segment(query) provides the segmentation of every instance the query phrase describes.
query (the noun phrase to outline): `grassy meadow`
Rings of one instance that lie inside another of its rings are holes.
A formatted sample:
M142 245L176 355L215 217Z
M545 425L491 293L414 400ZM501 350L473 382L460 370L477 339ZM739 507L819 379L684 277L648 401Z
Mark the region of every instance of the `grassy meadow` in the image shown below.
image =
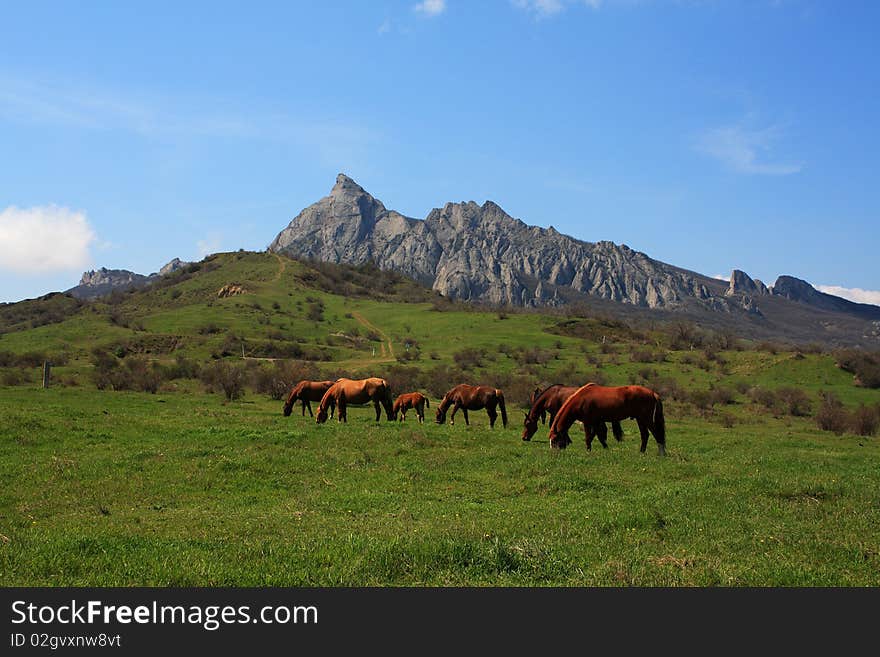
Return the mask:
M819 429L820 393L831 393L846 414L877 407L880 391L860 386L823 350L735 344L672 344L667 333L588 316L484 311L442 304L428 292L391 277L374 294L358 272L337 274L266 254L224 254L166 285L70 308L63 297L6 308L0 316L0 353L6 353L0 400L0 585L457 586L880 586L880 438L844 425L836 432ZM550 450L544 425L531 443L520 440L524 396L537 385L590 381L619 385L642 382L662 391L667 424L668 458L659 458L654 442L640 455L635 422L624 422L625 440L587 453L573 428L574 445L561 452ZM297 408L285 419L276 392L249 383L230 400L191 368L213 362L239 367L250 381L290 372L386 376L397 393L422 388L432 400L426 423L374 421L372 407L351 408L348 424L317 425ZM434 410L444 387L461 381L497 384L505 389L511 425L490 430L485 412L470 412L471 425L435 425ZM164 374L155 393L124 389L121 379L97 389L98 351L119 371L136 358ZM50 389L39 389L36 353L57 360ZM220 299L216 291L230 281L243 285L246 294Z

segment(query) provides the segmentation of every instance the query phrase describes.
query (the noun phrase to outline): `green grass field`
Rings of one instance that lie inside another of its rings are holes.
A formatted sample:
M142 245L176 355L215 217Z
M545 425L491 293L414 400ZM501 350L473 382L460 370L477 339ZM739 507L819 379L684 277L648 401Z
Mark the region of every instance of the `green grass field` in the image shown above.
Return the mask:
M848 409L880 401L880 391L858 387L827 353L746 349L721 351L713 361L697 350L670 350L657 330L637 331L597 318L566 319L554 314L477 312L453 305L439 312L429 293L398 282L388 295L335 294L307 265L265 254L223 254L216 263L172 284L80 307L54 322L33 326L30 305L4 311L0 350L17 355L37 351L66 356L49 390L38 389L35 368L24 382L0 387L0 586L72 585L397 586L622 586L880 586L880 438L819 430L812 415L797 417L757 404L746 390L795 386L807 393L815 410L821 390L836 394ZM426 424L374 422L372 408L352 408L346 425L281 414L281 403L249 389L239 402L206 392L195 378L165 381L157 394L96 389L90 378L94 348L119 354L120 345L155 362L168 363L181 355L204 363L217 356L232 334L247 351L263 344L294 343L326 359L318 364L321 372L403 376L395 358L412 342L422 356L405 367L427 386L443 367L470 382L491 383L505 376L521 390L508 395L509 428L490 430L485 412L471 412L471 425L434 425L435 393ZM639 454L636 423L625 421L626 440L587 453L574 427L574 444L562 453L550 450L544 425L530 444L520 441L522 390L558 380L569 384L600 375L611 385L670 380L684 392L665 400L669 457L660 459L653 439L646 454ZM729 402L702 406L686 394L722 386L732 391ZM455 370L463 347L477 347L483 362ZM217 289L231 281L244 285L247 294L218 300ZM629 355L634 348L663 352L664 358L645 363ZM537 348L546 358L524 365L521 349Z
M352 409L349 425L316 425L307 417L283 418L277 401L222 404L218 397L195 394L157 395L72 389L43 391L21 387L0 392L0 474L3 483L0 501L0 581L4 585L295 585L739 585L826 586L880 584L880 447L877 440L820 432L804 419L753 418L726 429L708 421L676 417L674 404L667 412L669 457L658 458L654 444L641 456L633 423L626 423L626 440L588 453L579 441L560 454L549 449L543 429L530 444L520 441L518 425L490 431L485 414L472 413L472 426L373 422L371 409Z

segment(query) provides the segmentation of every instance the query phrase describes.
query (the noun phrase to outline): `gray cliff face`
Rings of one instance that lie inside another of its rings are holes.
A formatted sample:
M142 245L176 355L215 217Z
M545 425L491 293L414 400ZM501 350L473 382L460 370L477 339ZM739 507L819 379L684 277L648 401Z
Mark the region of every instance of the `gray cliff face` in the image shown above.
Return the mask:
M122 291L131 288L140 288L148 286L163 276L167 275L190 264L175 258L161 268L159 273L147 275L138 274L129 270L101 268L84 272L78 285L65 291L78 299L93 299L109 294L115 290Z
M753 280L749 275L742 271L736 269L732 271L729 288L726 293L727 296L732 296L736 294L761 295L770 294L765 285L758 279Z
M872 320L880 320L880 307L874 305L857 303L832 295L817 290L806 281L790 276L779 276L773 286L771 294L781 297L819 309L831 312L840 312Z
M451 298L494 303L533 306L557 305L565 302L561 290L647 307L675 307L687 299L706 301L713 296L711 279L655 260L624 245L609 242L587 243L558 233L555 229L530 226L512 217L494 203L450 203L431 211L424 221L391 212L348 177L340 173L330 195L303 210L271 243L269 251L336 263L359 264L372 260L381 268L392 269L417 280Z

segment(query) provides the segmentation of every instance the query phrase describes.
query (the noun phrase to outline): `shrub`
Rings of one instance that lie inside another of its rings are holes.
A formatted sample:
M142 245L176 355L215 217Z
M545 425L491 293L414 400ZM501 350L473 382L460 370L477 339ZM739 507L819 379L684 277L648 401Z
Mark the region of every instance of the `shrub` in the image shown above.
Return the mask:
M855 411L852 416L851 424L853 432L858 435L867 436L872 436L876 434L880 423L880 415L878 407L870 407L863 404L861 404Z
M783 387L776 390L777 399L787 414L794 416L801 417L808 416L812 409L812 403L807 393L800 389L792 387Z
M769 389L758 387L754 387L749 392L749 396L753 402L767 409L772 411L777 408L779 401L776 392Z
M815 420L819 428L826 431L831 431L838 435L843 434L850 424L850 420L849 416L840 400L832 393L822 392L820 395L821 400L819 408L815 416Z
M221 359L202 368L201 379L209 392L222 391L228 401L233 401L243 397L246 377L245 368L240 365L234 365Z
M483 360L486 354L484 349L480 349L469 347L453 353L453 360L462 370L469 370L483 366Z
M131 356L122 361L117 358L112 354L96 349L92 354L91 360L93 365L92 378L97 388L101 390L107 389L116 390L136 390L155 394L158 390L164 377L161 367L140 356Z
M856 385L869 388L880 388L880 352L867 352L855 349L837 351L834 358L840 368L854 375L854 381Z
M710 388L710 393L713 403L725 405L733 404L735 401L735 395L733 390L727 387L718 385L715 385Z
M300 360L286 361L279 360L269 365L261 365L251 370L250 375L251 387L259 394L265 394L274 400L284 399L292 387L301 380L318 380L323 378L314 364L310 362Z

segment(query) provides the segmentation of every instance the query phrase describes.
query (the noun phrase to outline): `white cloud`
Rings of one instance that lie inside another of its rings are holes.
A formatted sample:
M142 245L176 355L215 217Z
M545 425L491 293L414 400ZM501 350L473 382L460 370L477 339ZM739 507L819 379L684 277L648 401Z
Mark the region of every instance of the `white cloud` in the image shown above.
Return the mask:
M760 129L749 129L738 125L715 128L705 131L699 138L696 147L698 151L717 160L730 169L739 173L759 175L790 175L802 171L802 165L793 163L770 162L765 159L773 142L779 137L779 130L775 127Z
M724 281L728 281L730 280L730 276L726 276L722 274L716 274L711 277L713 278Z
M219 235L215 234L211 234L203 240L197 240L196 246L198 253L198 258L201 259L207 256L220 251L221 247L221 239Z
M857 288L848 288L839 286L827 285L817 285L816 287L819 291L844 298L859 303L871 304L880 306L880 291Z
M385 34L391 31L392 27L392 23L390 19L385 19L380 25L377 29L377 33L381 35Z
M0 270L25 274L44 274L53 272L77 270L81 271L92 264L90 247L96 240L96 236L83 213L52 205L27 208L8 207L0 212Z
M424 0L414 6L414 10L427 16L432 17L442 14L446 9L446 0Z
M603 0L511 0L513 6L533 13L540 18L552 16L562 12L567 6L574 5L581 5L596 9L600 8Z

